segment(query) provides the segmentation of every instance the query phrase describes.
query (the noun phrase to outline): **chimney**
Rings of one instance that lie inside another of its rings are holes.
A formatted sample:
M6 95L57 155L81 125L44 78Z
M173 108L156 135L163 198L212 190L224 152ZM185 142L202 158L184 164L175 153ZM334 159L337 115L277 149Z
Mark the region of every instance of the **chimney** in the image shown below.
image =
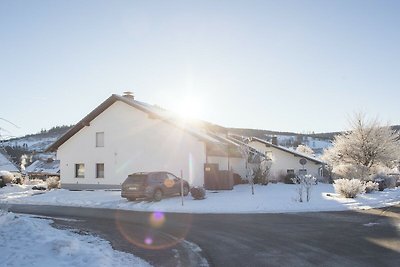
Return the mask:
M278 141L277 136L273 136L272 139L272 144L274 145L278 145Z
M124 91L126 92L123 92L123 97L125 97L129 99L134 100L134 96L133 92L128 91Z

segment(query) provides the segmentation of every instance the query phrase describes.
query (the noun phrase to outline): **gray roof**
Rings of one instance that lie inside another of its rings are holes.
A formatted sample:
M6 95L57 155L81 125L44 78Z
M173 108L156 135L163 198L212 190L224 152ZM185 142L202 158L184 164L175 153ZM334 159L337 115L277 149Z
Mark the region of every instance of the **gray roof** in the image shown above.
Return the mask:
M39 173L53 175L59 175L60 169L60 161L58 160L46 161L48 160L36 160L36 161L27 167L26 166L25 172L29 174L34 173Z
M9 159L7 155L4 155L1 151L0 154L0 171L3 170L11 172L19 172L19 170L17 166Z
M301 157L311 161L317 164L324 164L324 162L316 158L309 155L303 154L305 153L300 153L291 149L281 146L273 144L272 143L262 139L255 137L251 137L250 139L250 143L252 141L257 141L264 144L268 147L273 147L280 150L291 154L295 156Z

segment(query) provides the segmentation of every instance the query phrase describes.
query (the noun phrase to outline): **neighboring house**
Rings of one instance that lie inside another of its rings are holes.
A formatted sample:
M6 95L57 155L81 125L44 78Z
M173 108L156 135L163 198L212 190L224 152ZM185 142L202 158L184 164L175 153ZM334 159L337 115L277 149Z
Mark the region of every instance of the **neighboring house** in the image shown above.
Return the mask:
M281 177L288 174L310 174L318 178L321 176L321 172L324 162L312 156L303 154L276 144L254 137L249 139L248 145L261 152L272 161L270 172L270 180L277 180ZM306 164L302 166L299 161L303 158L306 160Z
M217 163L220 170L241 170L244 165L244 161L235 149L236 145L228 142L222 137L227 134L225 128L202 121L189 122L178 118L164 109L135 100L132 94L127 94L123 96L112 95L49 147L46 151L57 151L57 157L60 161L61 187L71 189L87 189L118 188L128 175L135 172L158 171L167 171L181 177L181 170L184 178L192 185L203 186L205 173L208 169L206 164Z
M0 171L8 171L14 174L19 173L21 173L20 172L16 164L11 161L7 154L1 151L0 152Z
M53 158L49 158L47 159L40 159L35 161L30 165L25 168L25 172L29 175L30 178L36 178L45 180L49 177L54 176L60 176L60 161L58 160L54 160Z

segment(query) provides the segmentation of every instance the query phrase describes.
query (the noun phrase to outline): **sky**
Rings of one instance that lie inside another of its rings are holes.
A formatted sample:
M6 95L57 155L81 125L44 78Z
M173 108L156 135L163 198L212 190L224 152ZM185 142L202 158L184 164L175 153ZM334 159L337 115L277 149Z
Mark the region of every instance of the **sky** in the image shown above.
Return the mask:
M348 127L348 120L354 112L364 112L367 116L378 117L385 123L400 124L400 29L400 1L281 1L99 1L43 1L0 0L0 127L2 136L20 136L56 126L75 124L112 94L121 94L125 91L132 91L138 100L227 127L251 128L304 133L340 131Z

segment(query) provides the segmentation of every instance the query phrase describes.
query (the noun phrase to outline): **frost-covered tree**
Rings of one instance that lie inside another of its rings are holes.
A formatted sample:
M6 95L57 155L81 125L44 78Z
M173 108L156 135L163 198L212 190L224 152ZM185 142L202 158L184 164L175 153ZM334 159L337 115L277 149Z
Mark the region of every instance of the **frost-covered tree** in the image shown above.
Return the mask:
M314 154L314 152L309 146L301 144L296 148L297 153L298 152L304 154L313 156Z
M254 195L254 173L252 164L248 163L251 159L252 154L251 149L248 145L244 144L242 144L239 146L239 150L241 155L245 162L245 171L246 171L245 175L245 179L250 183L252 192L252 195Z
M399 166L400 154L400 146L399 133L393 130L387 125L382 127L378 119L370 120L366 120L364 114L358 113L350 121L351 130L345 133L338 135L334 138L333 145L330 149L326 149L322 158L331 165L333 172L336 173L341 169L345 169L347 173L353 173L354 177L345 177L348 178L353 178L368 179L368 176L374 173L374 169L381 167L393 168Z

